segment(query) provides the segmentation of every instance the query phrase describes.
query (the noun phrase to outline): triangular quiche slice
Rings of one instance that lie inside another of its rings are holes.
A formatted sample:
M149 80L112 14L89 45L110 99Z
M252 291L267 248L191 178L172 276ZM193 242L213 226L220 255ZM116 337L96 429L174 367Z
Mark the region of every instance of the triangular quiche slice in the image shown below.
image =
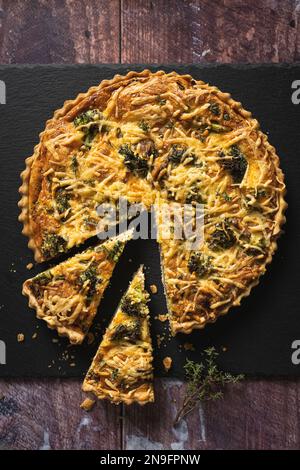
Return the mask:
M48 326L52 329L56 329L59 335L68 337L72 344L80 344L84 339L92 323L105 290L109 283L116 264L127 242L132 236L132 231L128 231L118 236L101 243L84 251L31 279L26 280L23 285L23 294L29 297L29 306L36 309L37 317L46 321Z
M98 399L107 399L116 404L123 402L128 405L136 402L142 405L154 401L152 357L152 347L149 326L149 310L147 304L149 295L145 289L143 267L141 266L131 282L127 291L122 298L119 306L105 334L83 383L83 391L93 393Z

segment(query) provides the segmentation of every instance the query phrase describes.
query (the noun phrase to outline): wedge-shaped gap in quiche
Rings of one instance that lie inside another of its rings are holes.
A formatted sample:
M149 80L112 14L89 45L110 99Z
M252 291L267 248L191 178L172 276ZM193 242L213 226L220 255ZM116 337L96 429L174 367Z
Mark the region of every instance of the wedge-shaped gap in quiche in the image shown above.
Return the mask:
M29 297L29 306L36 309L37 317L44 320L51 329L56 329L59 335L68 337L72 344L80 344L84 339L95 317L100 302L109 283L115 267L128 240L132 239L133 231L130 230L84 251L31 279L25 281L23 285L23 294Z
M150 296L145 289L143 266L141 266L133 278L126 293L124 294L111 322L107 329L97 352L83 382L83 391L92 393L99 399L107 399L116 404L120 403L131 404L136 402L142 405L154 401L153 378L153 369L152 364L153 358L149 322L149 310L147 304Z

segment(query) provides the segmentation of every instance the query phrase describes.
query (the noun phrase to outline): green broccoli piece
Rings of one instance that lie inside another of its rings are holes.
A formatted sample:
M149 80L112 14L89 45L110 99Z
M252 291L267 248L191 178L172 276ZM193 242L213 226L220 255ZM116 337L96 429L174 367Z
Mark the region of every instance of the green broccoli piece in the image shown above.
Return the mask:
M134 153L130 146L128 144L124 144L126 145L122 145L119 149L119 153L124 157L124 163L127 168L133 173L137 176L141 178L145 178L147 175L149 169L147 161L139 156L139 155Z
M234 183L241 183L247 168L248 164L247 160L244 154L242 153L237 145L232 145L232 146L228 154L232 159L222 159L222 155L226 156L221 153L221 159L219 162L224 169L229 172L232 178Z

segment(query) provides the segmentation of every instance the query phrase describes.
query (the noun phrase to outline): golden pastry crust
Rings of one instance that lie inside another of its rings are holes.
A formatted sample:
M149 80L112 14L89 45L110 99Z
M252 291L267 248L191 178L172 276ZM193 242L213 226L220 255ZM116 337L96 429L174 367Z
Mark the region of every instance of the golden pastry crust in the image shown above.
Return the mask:
M135 402L141 405L154 401L152 357L152 348L149 327L149 310L147 306L149 295L145 290L143 268L141 267L134 277L117 310L104 336L83 383L82 389L86 392L91 392L99 399L107 399L116 404L123 403L129 405Z
M185 241L163 240L160 234L165 228L159 223L159 239L165 288L169 309L172 332L190 332L196 328L202 328L240 302L258 282L276 249L286 207L284 179L275 150L261 131L256 120L226 93L201 81L195 81L191 76L145 70L140 73L134 72L105 81L64 105L47 124L33 155L27 161L23 178L20 220L24 223L24 233L30 238L29 245L34 251L36 260L41 261L56 255L55 251L63 251L93 235L95 230L84 226L85 217L95 218L94 205L107 200L114 202L120 196L126 197L130 203L141 202L149 209L152 203L177 202L181 204L203 203L206 217L204 229L205 241L202 247L194 253L187 251ZM58 214L54 191L65 186L66 178L69 186L66 212ZM96 162L99 172L94 174L95 190L85 183L89 168ZM45 227L56 236L54 250L47 250ZM71 157L75 154L79 164L78 175L71 175ZM88 111L96 113L87 124L81 114ZM90 127L97 130L90 143ZM80 209L83 205L88 214L81 214ZM57 162L64 163L57 169Z
M48 327L57 331L60 336L67 336L71 344L81 344L87 334L96 314L98 307L111 278L115 266L123 250L126 243L132 236L132 231L120 235L85 251L32 278L25 281L23 285L23 294L29 297L29 306L36 310L37 318L42 319L47 323Z

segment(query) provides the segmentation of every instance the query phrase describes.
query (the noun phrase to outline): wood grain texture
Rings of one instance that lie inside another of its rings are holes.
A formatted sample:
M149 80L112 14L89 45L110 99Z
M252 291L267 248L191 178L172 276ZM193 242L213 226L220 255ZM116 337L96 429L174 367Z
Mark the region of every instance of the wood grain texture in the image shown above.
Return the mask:
M190 28L191 14L191 5L187 2L183 1L139 0L121 0L121 42L122 46L121 57L121 63L191 63L193 55L192 47L192 29Z
M104 449L116 449L120 447L121 437L120 418L120 407L114 406L108 403L102 403L94 408L92 412L87 413L79 408L84 395L81 391L81 386L79 380L52 380L20 380L2 381L0 385L0 449Z
M0 62L5 64L18 63L72 63L123 62L127 63L242 62L292 62L300 59L300 4L299 0L203 0L194 1L174 0L66 0L0 0ZM227 388L223 401L203 405L175 428L172 423L177 409L184 396L185 386L180 382L156 380L156 403L142 408L135 406L121 409L101 402L92 413L87 414L78 408L82 397L79 380L0 381L0 448L37 449L77 449L82 448L105 449L131 448L140 449L244 449L295 449L300 447L299 416L300 381L246 380L243 384Z
M121 0L122 45L122 63L140 63L147 62L151 63L222 62L228 63L235 62L290 62L299 58L299 22L300 6L298 1L292 0L269 0L263 2L259 0L221 0L217 1L205 0L190 1L186 0L174 0L170 1L154 0Z
M144 408L132 407L126 409L123 422L123 447L127 449L186 449L191 450L214 449L299 449L300 445L299 415L300 395L300 381L294 382L282 381L248 380L241 384L230 386L225 390L224 399L216 402L206 403L194 411L174 427L173 422L184 396L186 386L176 380L156 380L156 403Z
M0 0L0 62L4 64L22 63L107 63L118 62L120 53L119 47L120 43L119 20L119 0L91 0L87 1L73 0L62 1L58 0Z

